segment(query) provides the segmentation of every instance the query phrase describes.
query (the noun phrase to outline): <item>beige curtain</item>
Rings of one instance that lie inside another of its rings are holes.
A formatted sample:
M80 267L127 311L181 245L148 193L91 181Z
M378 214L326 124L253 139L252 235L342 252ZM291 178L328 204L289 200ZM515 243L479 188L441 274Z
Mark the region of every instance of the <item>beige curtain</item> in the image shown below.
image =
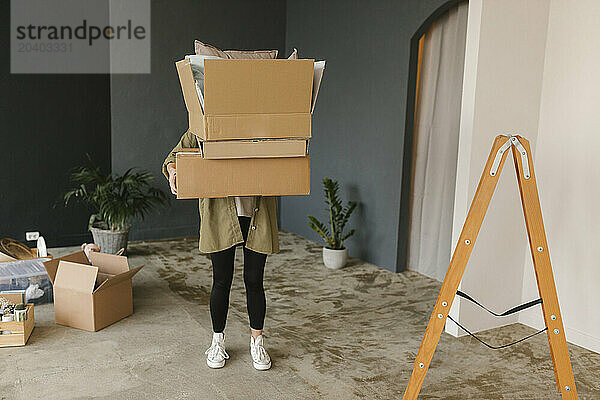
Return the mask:
M423 36L422 58L419 76L413 147L413 174L411 186L411 200L409 241L408 268L438 280L444 278L450 260L452 228L461 100L466 34L468 2L462 2L440 17Z

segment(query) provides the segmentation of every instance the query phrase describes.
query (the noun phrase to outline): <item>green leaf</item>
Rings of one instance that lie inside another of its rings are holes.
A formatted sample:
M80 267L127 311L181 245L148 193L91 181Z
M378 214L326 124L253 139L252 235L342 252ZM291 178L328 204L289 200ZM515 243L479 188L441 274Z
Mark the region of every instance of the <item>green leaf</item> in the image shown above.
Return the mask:
M89 166L75 168L71 174L71 182L76 186L64 194L63 198L66 206L73 200L77 200L89 206L94 212L90 220L90 224L97 221L102 221L111 229L125 229L133 218L144 219L147 214L159 207L169 203L170 199L166 193L159 189L153 187L149 184L153 179L152 174L147 171L136 171L133 167L121 174L103 174L101 169L95 166L88 154Z
M358 204L352 201L348 202L348 205L344 207L339 195L339 186L338 182L327 177L323 179L323 186L326 206L329 218L329 227L331 234L325 225L312 216L309 216L309 226L319 234L326 242L328 247L335 249L340 249L344 247L344 240L353 235L355 231L354 229L344 235L344 231L349 219Z
M322 237L327 244L327 245L331 245L332 241L332 239L327 228L323 223L318 220L313 216L308 216L309 220L309 226L317 233Z
M344 237L343 236L342 242L349 238L350 237L355 233L355 229L350 230Z

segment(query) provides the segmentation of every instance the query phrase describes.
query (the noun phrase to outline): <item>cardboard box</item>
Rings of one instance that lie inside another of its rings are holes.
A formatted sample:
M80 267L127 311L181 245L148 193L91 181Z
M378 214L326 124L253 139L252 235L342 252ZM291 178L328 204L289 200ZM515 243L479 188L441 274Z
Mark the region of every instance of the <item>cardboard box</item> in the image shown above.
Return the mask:
M176 65L189 118L189 130L204 141L267 138L311 138L311 114L314 109L326 62L315 62L311 60L230 60L210 59L204 60L204 95L197 90L189 58L176 62Z
M270 158L293 157L303 157L307 155L308 147L308 139L274 139L266 140L256 139L254 140L244 140L226 141L200 142L202 156L206 159L221 159L244 158Z
M0 330L4 332L8 331L12 332L9 334L0 334L0 347L24 346L27 342L33 330L35 322L34 321L34 304L27 304L27 320L20 322L15 321L5 322L0 322ZM14 304L18 304L22 303L22 294L2 294L0 296L5 298Z
M217 159L204 159L198 149L191 149L182 152L178 152L176 157L177 179L177 199L264 195L268 196L291 195L310 195L310 156L298 157L274 158L241 158L221 160Z
M55 323L89 331L97 331L132 314L133 310L132 287L132 278L143 266L130 270L126 257L94 252L90 253L91 264L83 252L79 252L43 263L54 286L54 299Z

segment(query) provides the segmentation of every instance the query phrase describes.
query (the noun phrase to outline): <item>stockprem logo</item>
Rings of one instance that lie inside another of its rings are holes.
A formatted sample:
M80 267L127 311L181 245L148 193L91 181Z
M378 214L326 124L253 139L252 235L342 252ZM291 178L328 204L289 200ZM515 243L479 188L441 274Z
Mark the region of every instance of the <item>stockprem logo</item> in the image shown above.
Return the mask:
M88 45L92 46L95 41L100 39L112 40L114 39L119 40L123 39L130 40L142 40L146 39L146 27L139 25L134 25L130 18L125 25L119 25L114 27L109 25L102 27L88 24L88 20L84 19L81 25L75 27L69 26L52 26L38 25L18 26L16 29L17 33L15 37L19 40L60 41L77 39L82 40L86 40Z
M151 5L150 0L11 0L11 73L28 74L50 73L67 74L89 74L150 73Z

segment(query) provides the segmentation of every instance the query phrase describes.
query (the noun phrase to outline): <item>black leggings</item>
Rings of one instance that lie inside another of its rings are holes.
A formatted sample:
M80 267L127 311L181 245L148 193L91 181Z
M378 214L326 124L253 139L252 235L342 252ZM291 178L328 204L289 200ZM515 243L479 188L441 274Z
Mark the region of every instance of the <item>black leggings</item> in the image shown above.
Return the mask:
M210 300L210 309L213 327L213 331L218 333L223 332L226 322L229 303L229 295L232 283L234 270L235 246L228 249L210 254L213 268L213 283ZM266 302L263 284L264 269L267 255L255 252L244 247L244 279L246 290L247 308L251 329L262 330L266 311ZM245 244L250 224L250 217L238 217Z

